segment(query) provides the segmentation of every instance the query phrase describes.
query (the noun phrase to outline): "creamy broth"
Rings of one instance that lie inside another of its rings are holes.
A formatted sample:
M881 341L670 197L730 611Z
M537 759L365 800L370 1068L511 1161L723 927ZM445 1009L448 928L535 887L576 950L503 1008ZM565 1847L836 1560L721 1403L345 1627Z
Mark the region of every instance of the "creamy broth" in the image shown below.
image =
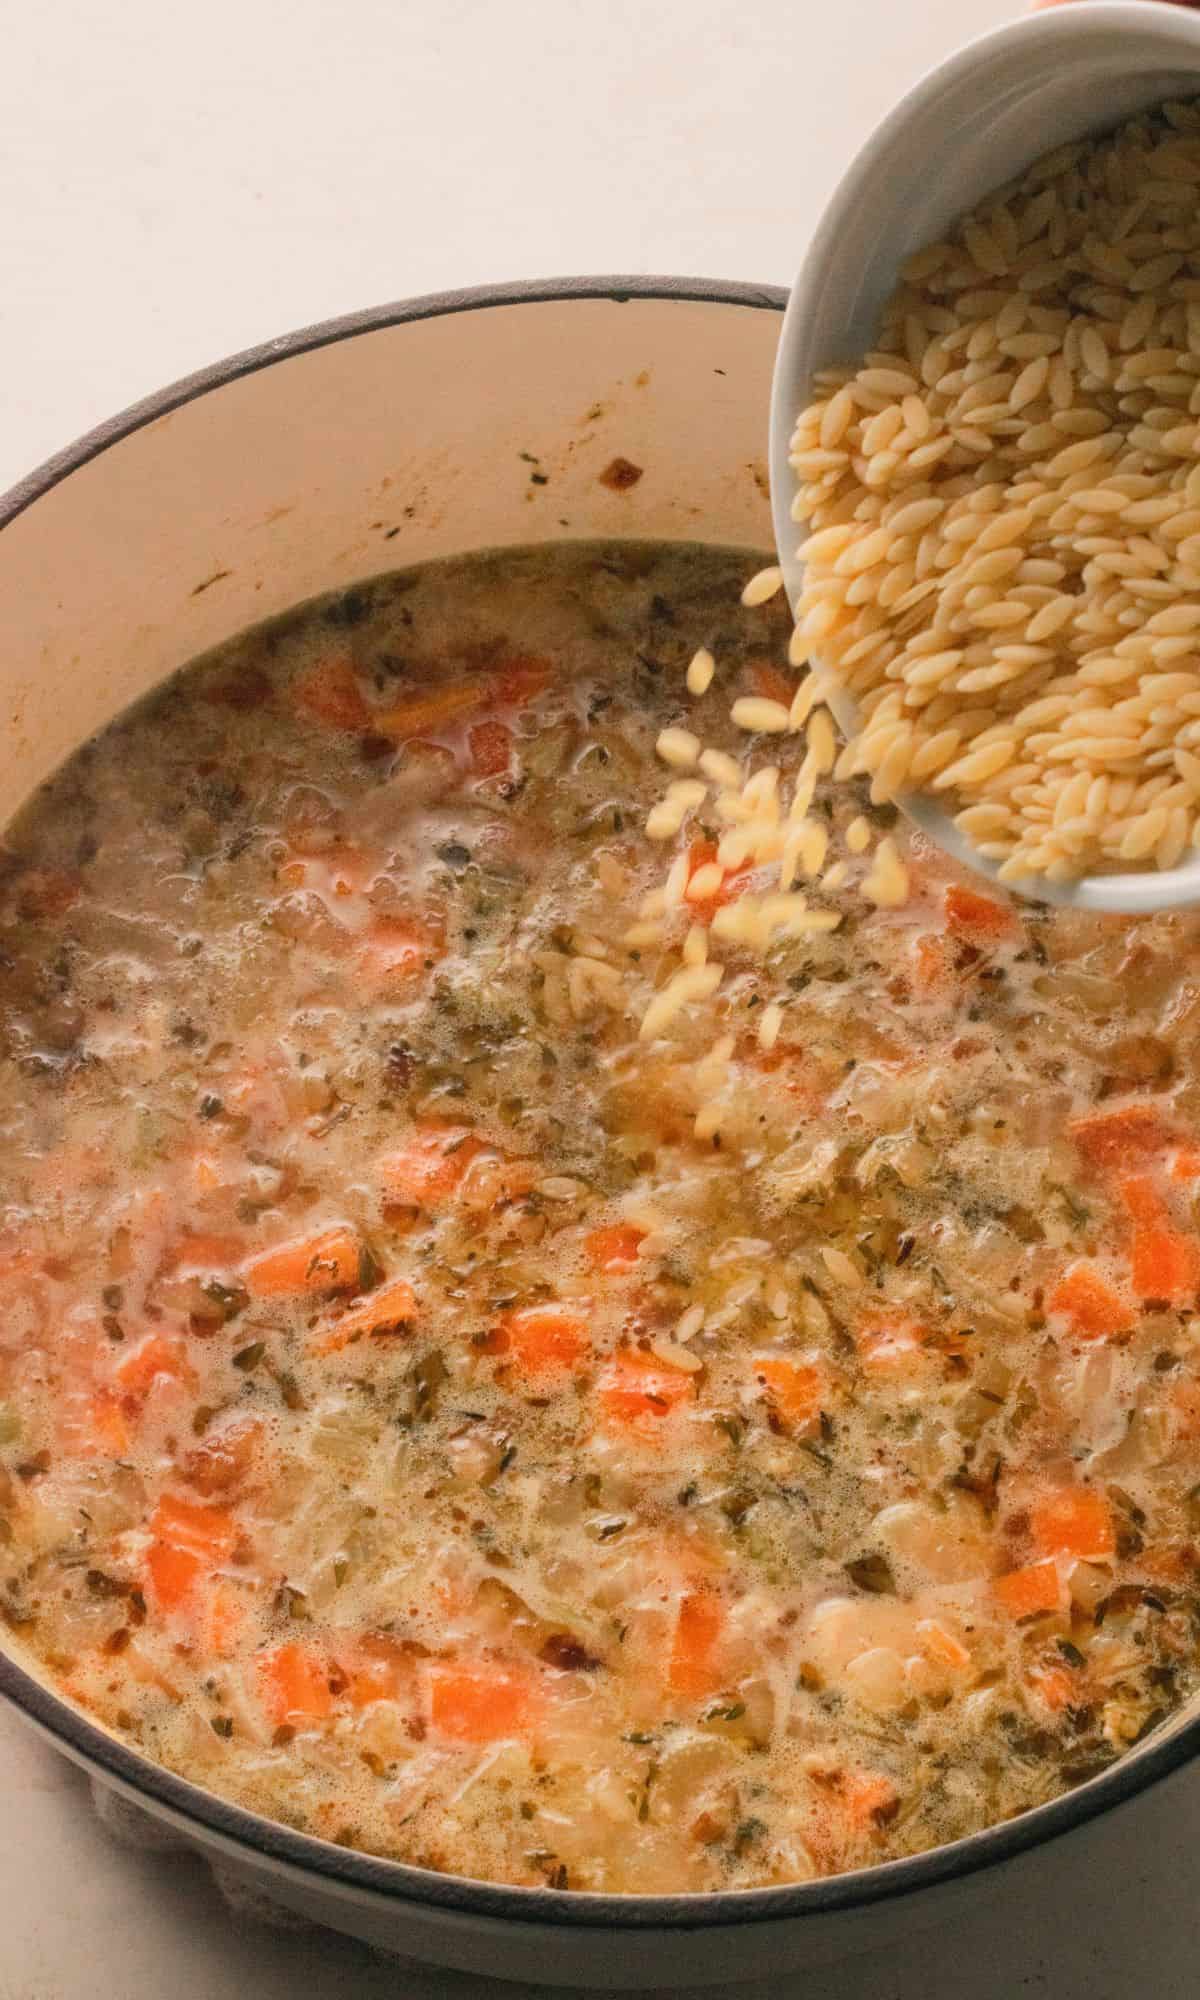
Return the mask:
M295 1827L373 1852L497 1881L636 1893L751 1887L836 1872L929 1847L1023 1810L1099 1771L1195 1691L1200 1623L1200 1083L1200 919L1179 915L1131 923L996 901L846 784L817 795L832 854L860 814L897 841L911 884L903 907L874 909L859 894L868 853L812 899L839 927L727 959L724 983L647 1040L637 1029L696 926L755 880L751 870L639 931L639 906L676 852L709 867L720 831L696 804L667 853L643 829L663 786L656 736L679 723L753 767L791 754L732 728L730 702L770 687L787 652L784 611L738 605L753 555L681 545L579 545L467 557L399 574L299 610L195 663L84 747L8 828L0 878L0 1609L66 1695L172 1769ZM683 675L700 644L717 660L711 688L693 701ZM756 1017L783 1000L779 1040L763 1048ZM713 1083L712 1045L732 1035L732 1056Z

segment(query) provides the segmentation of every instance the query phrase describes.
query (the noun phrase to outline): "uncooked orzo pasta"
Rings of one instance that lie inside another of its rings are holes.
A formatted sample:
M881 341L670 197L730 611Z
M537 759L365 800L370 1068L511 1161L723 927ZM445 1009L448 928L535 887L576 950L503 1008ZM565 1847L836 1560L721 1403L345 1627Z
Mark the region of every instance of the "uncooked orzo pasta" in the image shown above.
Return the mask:
M945 795L960 828L1006 880L1173 866L1200 840L1200 105L1188 101L1137 117L1111 136L1063 146L986 200L948 236L909 259L873 350L854 370L827 370L796 427L791 447L805 571L792 662L813 658L857 701L862 727L839 761L838 775L869 774L876 802L920 786Z

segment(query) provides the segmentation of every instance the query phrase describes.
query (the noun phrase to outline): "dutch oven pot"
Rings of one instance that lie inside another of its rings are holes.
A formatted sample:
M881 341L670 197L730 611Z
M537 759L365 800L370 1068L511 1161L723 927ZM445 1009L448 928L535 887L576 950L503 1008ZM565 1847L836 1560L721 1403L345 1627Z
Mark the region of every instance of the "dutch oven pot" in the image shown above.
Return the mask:
M6 819L36 783L107 719L186 660L287 607L396 567L483 547L584 537L682 538L765 550L772 542L765 456L769 385L785 295L773 289L685 280L570 280L427 298L328 323L231 359L150 399L63 452L0 502L0 813ZM62 1752L276 1902L373 1943L447 1966L500 1976L616 1988L729 1981L821 1964L957 1917L984 1897L1010 1899L1013 1912L1069 1910L1068 1872L1089 1869L1115 1836L1143 1861L1169 1863L1177 1792L1200 1742L1200 1720L1182 1714L1106 1773L1051 1805L927 1854L827 1880L748 1892L637 1898L485 1884L369 1857L295 1832L218 1798L155 1765L54 1693L10 1632L0 1648L0 1693Z

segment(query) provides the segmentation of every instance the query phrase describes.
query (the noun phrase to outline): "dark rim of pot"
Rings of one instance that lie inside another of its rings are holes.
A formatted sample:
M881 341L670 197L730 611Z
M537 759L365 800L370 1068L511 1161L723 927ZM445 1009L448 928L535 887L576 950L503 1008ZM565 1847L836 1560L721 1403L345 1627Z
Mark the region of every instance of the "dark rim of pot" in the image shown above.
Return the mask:
M1170 1725L1101 1774L1049 1803L947 1845L863 1870L781 1887L643 1897L504 1885L451 1875L333 1845L228 1802L155 1763L94 1724L0 1649L0 1693L67 1754L171 1818L205 1831L223 1846L325 1881L330 1885L479 1917L607 1930L688 1929L785 1920L862 1908L974 1873L1058 1838L1166 1778L1200 1750L1200 1716ZM428 295L329 320L233 355L146 398L59 452L0 498L0 530L85 464L161 416L241 378L314 349L399 325L456 314L553 302L694 302L783 313L789 295L778 287L702 279L620 276L529 281Z

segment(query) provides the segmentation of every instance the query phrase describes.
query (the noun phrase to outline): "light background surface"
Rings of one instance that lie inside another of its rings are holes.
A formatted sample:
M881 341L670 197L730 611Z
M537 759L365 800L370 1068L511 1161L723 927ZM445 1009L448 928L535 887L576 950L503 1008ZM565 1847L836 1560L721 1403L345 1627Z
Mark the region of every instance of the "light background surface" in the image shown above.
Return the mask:
M67 5L4 9L0 87L0 489L99 420L184 372L301 324L387 299L493 280L591 272L650 272L789 282L817 216L852 154L896 96L956 43L1005 19L1005 0L463 0L213 0L189 9L154 0L67 0ZM233 1921L199 1863L132 1853L95 1823L84 1782L8 1715L0 1713L0 2000L294 2000L500 2000L517 1989L395 1965L325 1933L285 1934ZM1136 1851L1118 1827L1068 1907L1014 1910L784 1985L786 1990L840 2000L1192 2000L1199 1987L1200 1785L1156 1852Z

